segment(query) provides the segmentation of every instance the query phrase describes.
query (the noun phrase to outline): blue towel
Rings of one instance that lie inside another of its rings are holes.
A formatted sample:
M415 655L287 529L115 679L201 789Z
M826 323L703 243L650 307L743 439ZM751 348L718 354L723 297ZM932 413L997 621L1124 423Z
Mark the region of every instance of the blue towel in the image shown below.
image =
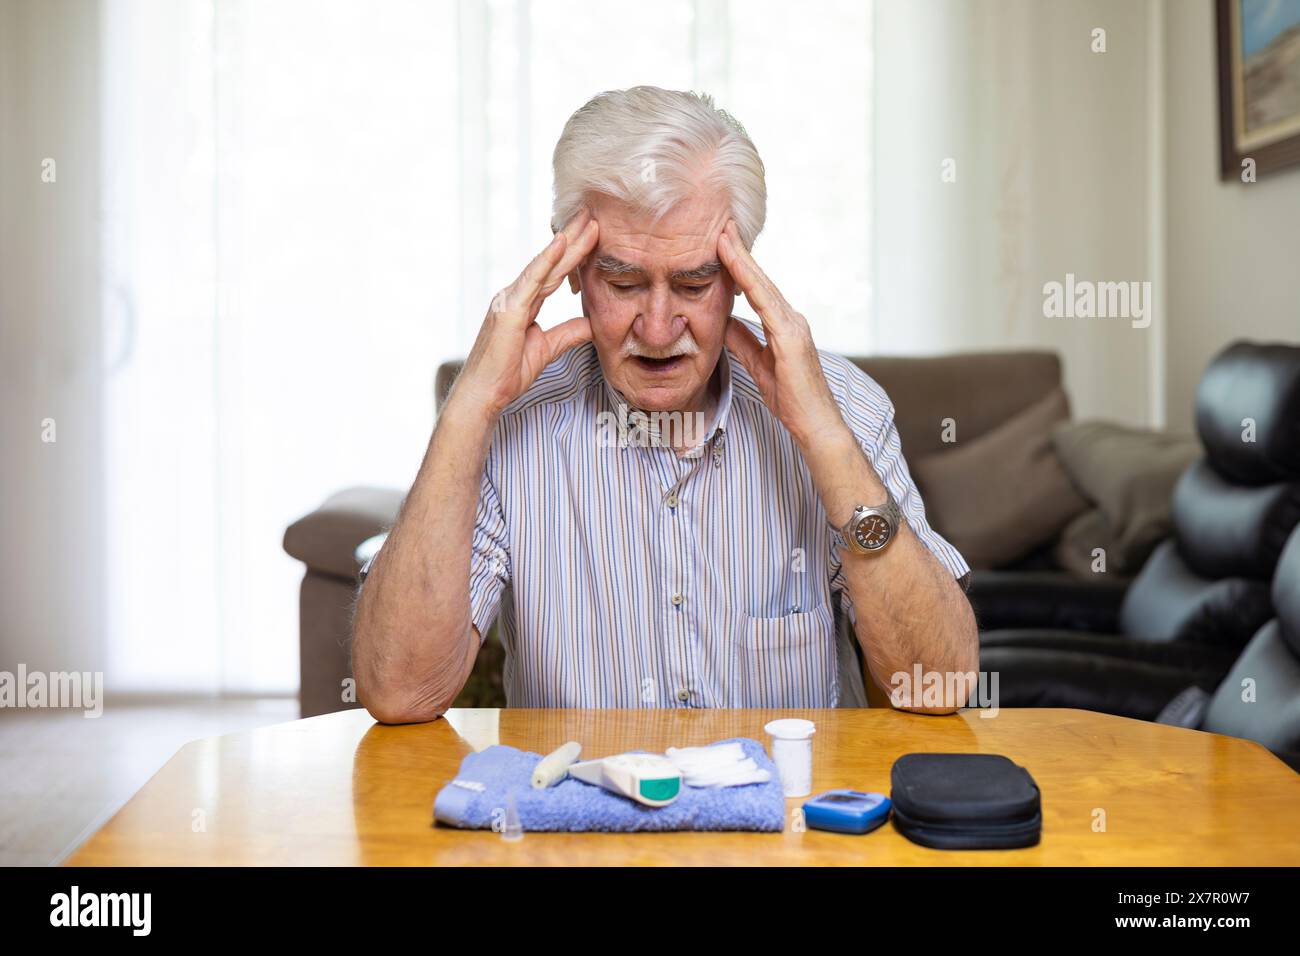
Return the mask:
M568 776L544 791L531 787L531 775L541 755L498 744L464 757L456 780L482 783L482 792L451 783L443 787L435 799L434 820L461 828L492 828L494 818L502 825L508 792L513 791L516 808L523 831L630 831L711 830L782 831L786 804L777 770L760 743L749 738L732 738L740 743L748 756L772 774L769 782L717 788L697 788L683 785L677 799L663 807L648 807L633 800Z

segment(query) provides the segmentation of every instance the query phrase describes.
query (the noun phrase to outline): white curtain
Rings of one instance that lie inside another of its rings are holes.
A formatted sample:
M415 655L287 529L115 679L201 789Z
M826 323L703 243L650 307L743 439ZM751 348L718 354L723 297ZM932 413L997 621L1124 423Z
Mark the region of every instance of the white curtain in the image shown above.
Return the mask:
M406 487L413 478L433 420L432 381L438 363L467 352L492 292L509 281L549 236L550 151L566 117L596 91L641 83L706 90L746 124L767 164L771 211L755 255L809 320L821 346L848 353L871 349L871 6L847 0L798 5L769 0L670 0L660 3L501 0L373 3L312 0L121 0L103 5L103 317L107 375L103 415L110 688L141 691L288 692L297 683L297 590L302 568L280 550L284 527L339 488L356 484ZM566 289L546 305L544 326L578 313Z

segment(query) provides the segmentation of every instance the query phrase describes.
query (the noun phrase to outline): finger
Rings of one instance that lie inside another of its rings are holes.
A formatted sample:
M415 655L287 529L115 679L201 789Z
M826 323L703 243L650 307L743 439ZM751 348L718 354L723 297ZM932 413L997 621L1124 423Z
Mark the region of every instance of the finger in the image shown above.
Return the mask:
M733 316L728 319L725 335L725 345L741 362L753 377L764 347L750 329L735 317Z
M561 284L566 276L581 264L596 246L599 235L598 222L594 218L588 220L581 230L570 238L564 254L560 260L552 269L540 293L543 298L548 295Z
M578 209L564 226L561 231L565 232L570 242L579 235L585 227L586 223L592 219L592 214L589 206L583 205Z
M739 256L748 266L754 277L759 291L767 296L773 303L775 307L780 308L787 317L794 311L777 286L758 264L743 242L735 221L730 220L726 229L732 246Z
M729 224L719 237L718 250L721 259L759 316L768 332L772 327L782 325L787 317L788 305L772 283L767 278L747 251L733 230L733 224Z
M589 221L578 239L567 247L565 255L553 267L546 280L537 291L528 307L529 320L535 320L546 298L561 286L566 276L581 263L596 245L598 234L598 229L595 219Z
M581 206L560 231L564 235L566 244L566 255L579 242L584 233L594 221L588 206Z
M555 326L544 333L547 344L548 352L552 360L563 353L580 344L591 340L593 336L590 320L583 316L570 319Z
M517 308L522 304L531 303L555 264L561 260L567 244L567 235L562 231L555 235L550 244L530 262L514 283L497 296L493 304L493 311L504 311Z
M587 226L593 221L589 208L584 205L555 236L545 249L534 258L512 285L508 288L510 305L530 304L550 276L557 263L563 260L564 251L571 247Z

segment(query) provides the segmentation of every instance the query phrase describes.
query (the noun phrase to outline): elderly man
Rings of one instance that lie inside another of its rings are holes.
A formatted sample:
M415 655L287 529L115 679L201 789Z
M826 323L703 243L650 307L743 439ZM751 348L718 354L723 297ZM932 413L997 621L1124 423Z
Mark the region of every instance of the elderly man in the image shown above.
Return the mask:
M360 700L379 721L393 723L427 721L446 711L468 678L485 634L499 614L506 655L504 682L511 707L832 707L854 668L837 643L834 601L848 614L874 679L888 688L895 673L968 674L977 670L978 636L964 589L970 573L960 554L930 528L903 459L890 401L882 389L850 362L816 350L808 325L749 254L767 211L763 163L742 127L706 96L644 87L598 95L569 119L554 152L553 240L494 301L440 417L397 523L369 570L356 609L352 660ZM544 330L535 323L542 302L566 280L581 297L582 315ZM895 703L918 712L949 713L965 701L910 699L905 692ZM761 319L761 329L731 315L736 293L742 292Z

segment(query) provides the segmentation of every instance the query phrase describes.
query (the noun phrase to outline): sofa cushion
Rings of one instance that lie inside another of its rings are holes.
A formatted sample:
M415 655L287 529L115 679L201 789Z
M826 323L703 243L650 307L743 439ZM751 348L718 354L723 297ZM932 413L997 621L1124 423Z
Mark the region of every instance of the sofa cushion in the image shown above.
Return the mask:
M1182 558L1174 539L1169 538L1156 549L1126 594L1120 613L1122 631L1135 640L1159 642L1203 642L1240 649L1274 613L1267 583L1242 577L1207 579L1196 574Z
M961 552L973 569L997 567L1015 561L1053 538L1073 517L1088 508L1088 502L1077 492L1059 463L1051 444L1051 429L1069 415L1068 399L1059 387L1045 397L982 436L966 441L959 440L954 448L919 458L911 469L923 497L930 523Z
M1054 430L1051 441L1062 466L1083 496L1097 505L1098 514L1078 518L1067 530L1057 551L1063 567L1072 570L1091 569L1094 548L1104 548L1107 572L1123 576L1135 575L1159 542L1171 532L1171 499L1178 477L1201 453L1195 437L1169 434L1103 422L1084 422L1063 424Z
M955 419L959 443L983 436L1026 408L1051 394L1061 383L1060 359L1055 353L1035 351L1006 351L917 357L899 356L849 357L852 361L886 391L895 407L895 422L908 463L932 453L953 451L953 446L944 442L944 418Z
M1281 637L1296 657L1300 660L1300 527L1291 534L1281 555L1272 584L1272 603L1276 612Z
M1024 707L1070 708L1088 710L1145 720L1153 720L1169 700L1191 683L1196 683L1208 691L1218 685L1218 676L1212 673L1198 679L1196 672L1182 666L1046 648L993 646L980 650L980 670L998 675L998 705L1003 708Z
M1197 429L1212 465L1223 475L1243 484L1261 484L1300 478L1300 345L1236 342L1215 357L1198 383L1195 400Z
M1123 583L1132 581L1132 575L1119 572L1110 564L1109 556L1118 551L1109 523L1100 507L1093 507L1076 516L1062 532L1053 549L1053 555L1057 566L1074 578L1091 579L1104 576L1112 582ZM1098 564L1098 557L1104 558L1104 564ZM1099 556L1095 553L1099 548L1103 554Z
M1238 654L1236 649L1206 644L1180 643L1160 643L1136 641L1123 634L1044 628L985 631L979 635L981 651L994 648L1033 648L1052 651L1078 653L1180 668L1186 671L1190 682L1196 680L1213 687L1233 666Z
M1269 622L1253 637L1211 699L1201 728L1207 731L1255 740L1266 746L1300 772L1300 660L1285 642L1278 620Z
M1206 460L1189 467L1178 482L1173 498L1173 518L1181 554L1195 573L1208 578L1238 576L1271 579L1288 537L1300 521L1300 481L1251 486L1245 486L1226 480Z
M1044 628L1097 632L1113 632L1119 629L1119 610L1124 597L1124 587L1109 575L1091 575L1083 580L1058 571L1024 571L999 569L983 571L974 576L968 595L981 631L996 629Z

